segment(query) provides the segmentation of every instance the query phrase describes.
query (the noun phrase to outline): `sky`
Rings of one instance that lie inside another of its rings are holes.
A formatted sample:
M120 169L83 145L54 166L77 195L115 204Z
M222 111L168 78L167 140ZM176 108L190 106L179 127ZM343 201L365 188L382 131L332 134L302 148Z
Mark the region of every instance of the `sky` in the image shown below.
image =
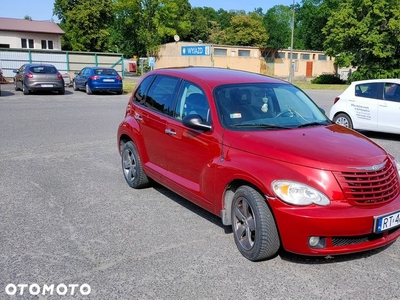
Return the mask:
M57 22L57 18L52 14L55 0L20 0L13 2L16 0L0 0L0 17L24 19L23 18L28 15L34 20L50 20L52 19ZM188 0L193 7L205 7L203 6L211 7L217 10L221 8L228 11L231 10L245 10L246 12L250 12L257 8L261 7L264 13L270 8L276 5L284 5L288 6L292 4L294 0L249 0L251 1L241 0ZM299 3L299 0L295 1Z

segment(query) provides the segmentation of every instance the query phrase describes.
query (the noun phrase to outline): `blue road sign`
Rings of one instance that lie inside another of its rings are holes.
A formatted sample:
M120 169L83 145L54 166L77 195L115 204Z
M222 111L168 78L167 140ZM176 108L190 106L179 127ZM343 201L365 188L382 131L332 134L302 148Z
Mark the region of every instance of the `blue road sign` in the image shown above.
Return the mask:
M181 49L181 55L184 56L209 56L210 54L210 46L206 45L197 46L197 45L195 46L182 46Z

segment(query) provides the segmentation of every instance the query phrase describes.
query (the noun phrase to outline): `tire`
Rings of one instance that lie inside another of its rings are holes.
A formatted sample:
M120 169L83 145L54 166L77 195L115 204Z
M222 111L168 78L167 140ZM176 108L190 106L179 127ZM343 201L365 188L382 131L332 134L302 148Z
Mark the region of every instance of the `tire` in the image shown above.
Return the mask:
M238 249L244 257L252 261L258 261L268 259L274 257L278 252L280 248L280 241L278 232L273 215L264 197L252 187L244 185L238 188L234 195L231 212L232 220L232 228L235 242Z
M76 83L74 80L73 85L73 89L74 91L78 91L78 86L77 88Z
M129 141L122 148L121 156L122 168L123 174L126 181L130 187L137 189L142 188L148 185L149 181L148 177L146 175L143 170L142 166L141 161L136 148L133 142Z
M116 94L118 95L122 95L123 93L122 89L121 91L117 91Z
M15 91L18 91L19 89L17 86L16 82L14 87Z
M60 95L64 95L65 93L65 88L63 88L63 89L58 91L58 92Z
M22 85L23 94L26 95L30 94L30 92L26 87L24 83Z
M351 129L353 129L353 124L351 119L347 114L343 113L340 113L334 117L333 122L335 122L335 123Z
M90 95L92 94L92 91L89 86L88 83L86 83L85 88L87 94Z

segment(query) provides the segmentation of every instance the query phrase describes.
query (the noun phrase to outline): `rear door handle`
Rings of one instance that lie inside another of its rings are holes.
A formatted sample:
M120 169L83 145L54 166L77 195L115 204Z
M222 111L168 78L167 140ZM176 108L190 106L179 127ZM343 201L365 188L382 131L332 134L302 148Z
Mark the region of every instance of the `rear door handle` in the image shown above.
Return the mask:
M143 119L139 116L141 115L135 114L134 116L135 120L139 121L143 121Z
M166 130L165 128L165 133L169 135L176 135L176 133L177 132L173 131L172 130L167 128Z

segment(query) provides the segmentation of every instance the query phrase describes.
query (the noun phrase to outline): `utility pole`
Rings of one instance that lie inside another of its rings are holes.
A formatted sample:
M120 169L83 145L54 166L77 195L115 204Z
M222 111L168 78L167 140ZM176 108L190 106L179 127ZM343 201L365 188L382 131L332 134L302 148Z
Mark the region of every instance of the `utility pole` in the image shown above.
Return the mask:
M293 52L294 34L294 25L295 9L294 11L295 5L295 0L293 0L292 10L292 14L291 31L291 42L290 53L290 57L289 76L289 82L292 83L294 75L293 60Z

